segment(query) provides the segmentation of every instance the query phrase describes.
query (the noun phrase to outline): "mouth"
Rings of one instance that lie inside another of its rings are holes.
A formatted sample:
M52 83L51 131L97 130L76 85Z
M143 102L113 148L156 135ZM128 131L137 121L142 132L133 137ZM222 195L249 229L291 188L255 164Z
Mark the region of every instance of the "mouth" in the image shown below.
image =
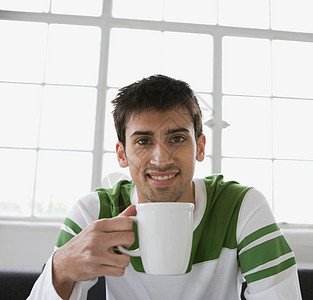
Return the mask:
M146 175L149 181L152 185L161 186L168 186L174 183L176 179L180 172L178 171L173 171L169 172L150 172L146 173Z

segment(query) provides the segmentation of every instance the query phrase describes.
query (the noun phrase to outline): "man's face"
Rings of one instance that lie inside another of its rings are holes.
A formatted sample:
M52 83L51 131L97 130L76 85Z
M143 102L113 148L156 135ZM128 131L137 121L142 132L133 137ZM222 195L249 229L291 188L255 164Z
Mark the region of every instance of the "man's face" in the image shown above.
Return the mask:
M196 142L193 123L187 110L181 108L163 112L158 112L153 110L145 111L131 116L126 125L126 138L125 149L119 141L116 148L120 166L125 167L129 166L131 176L137 188L139 202L194 202L194 196L192 180L194 172L195 164L196 159L201 162L204 158L205 137L201 135Z

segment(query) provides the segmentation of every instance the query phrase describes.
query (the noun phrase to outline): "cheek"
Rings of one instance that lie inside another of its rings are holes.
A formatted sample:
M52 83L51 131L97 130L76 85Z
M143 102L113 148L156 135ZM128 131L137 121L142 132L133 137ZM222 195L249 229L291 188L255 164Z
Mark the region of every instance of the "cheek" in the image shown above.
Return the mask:
M126 155L128 159L135 161L141 160L145 160L149 154L149 149L131 144L129 145L127 145L126 151Z
M197 154L196 147L192 145L188 146L190 147L184 147L178 148L175 152L175 156L177 159L186 161L187 160L188 162L193 160L195 159Z

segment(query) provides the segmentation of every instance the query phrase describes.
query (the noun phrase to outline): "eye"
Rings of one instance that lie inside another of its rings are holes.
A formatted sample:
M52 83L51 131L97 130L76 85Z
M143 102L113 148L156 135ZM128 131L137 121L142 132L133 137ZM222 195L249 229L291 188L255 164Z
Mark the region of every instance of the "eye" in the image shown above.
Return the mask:
M136 143L136 144L144 146L147 145L151 144L150 140L147 138L141 138L137 140Z
M174 136L173 138L172 136L171 142L176 143L181 143L185 141L187 139L185 137L181 136Z

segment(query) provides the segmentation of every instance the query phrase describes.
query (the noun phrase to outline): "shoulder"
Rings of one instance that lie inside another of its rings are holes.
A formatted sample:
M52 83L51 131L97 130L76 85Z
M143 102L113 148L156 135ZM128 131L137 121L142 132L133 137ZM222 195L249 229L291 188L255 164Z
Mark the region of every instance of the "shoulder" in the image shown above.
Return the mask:
M246 236L260 229L272 224L276 223L275 217L269 204L267 200L263 194L255 188L253 188L248 191L243 199L242 204L240 208L238 220L237 231L237 236L239 240L244 236Z
M246 195L243 201L239 214L237 230L238 256L241 272L248 284L247 294L260 295L256 299L270 298L274 295L290 295L290 299L299 299L299 290L297 285L296 272L296 263L293 251L288 244L276 222L270 206L268 202L262 193L256 189L251 189Z
M133 182L127 180L123 180L118 182L111 188L107 189L103 188L99 188L95 189L95 191L99 198L100 211L99 212L99 218L108 218L117 216L119 214L127 207L131 204L130 197L131 193L135 186Z
M204 226L208 232L213 229L212 235L216 241L220 241L222 246L232 249L237 246L236 234L238 217L243 200L245 196L251 188L246 186L241 185L237 182L233 181L224 181L224 176L217 174L219 175L214 175L204 178L204 181L207 195L205 212L200 224L205 224ZM219 231L215 231L217 227Z
M223 175L219 174L216 174L211 176L206 177L203 179L206 187L208 205L212 207L221 206L222 210L228 210L232 207L238 210L246 194L252 187L244 186L235 181L225 181Z
M99 209L100 207L98 194L96 192L92 192L84 196L77 201L76 202L68 213L67 218L68 218L76 222L83 227L85 227L85 226L93 221L98 219Z

